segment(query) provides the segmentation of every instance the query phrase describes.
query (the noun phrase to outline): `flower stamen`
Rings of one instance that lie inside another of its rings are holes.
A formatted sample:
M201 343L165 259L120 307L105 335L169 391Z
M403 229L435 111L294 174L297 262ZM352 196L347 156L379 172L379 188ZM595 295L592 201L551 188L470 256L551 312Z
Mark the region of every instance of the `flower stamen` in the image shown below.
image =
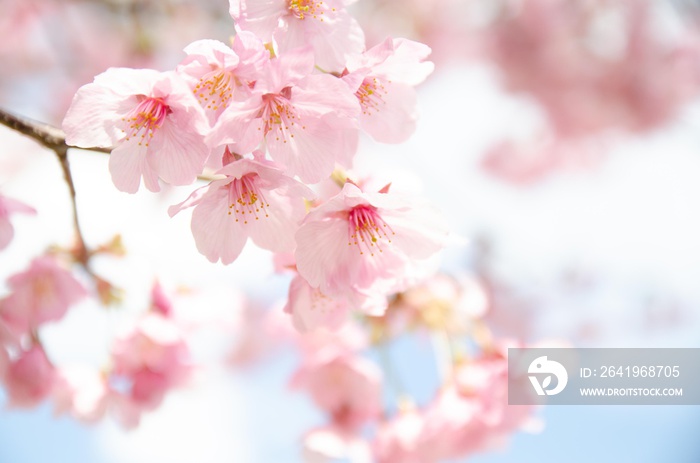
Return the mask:
M371 115L381 110L382 106L386 105L384 98L387 94L387 91L384 85L376 78L366 78L355 93L361 105L363 114L367 115Z
M269 217L267 209L270 205L265 198L263 193L257 185L258 178L258 174L248 174L238 179L234 179L229 185L229 208L228 215L235 215L235 221L239 223L239 218L246 225L249 219L259 220L260 216Z
M143 98L135 108L130 112L121 120L128 124L127 129L122 130L126 135L125 141L128 141L133 138L140 137L138 145L142 145L149 146L150 139L153 138L154 134L163 124L167 115L172 112L168 105L160 98L146 97L141 97Z
M232 73L228 71L220 69L216 69L204 75L195 87L193 92L202 106L215 111L221 108L227 108L232 98L235 87L241 85Z
M391 228L382 218L375 207L368 205L362 205L352 208L348 214L348 226L349 246L357 245L361 255L368 251L372 257L375 255L375 248L379 253L383 253L382 244L392 242L390 236L395 234Z

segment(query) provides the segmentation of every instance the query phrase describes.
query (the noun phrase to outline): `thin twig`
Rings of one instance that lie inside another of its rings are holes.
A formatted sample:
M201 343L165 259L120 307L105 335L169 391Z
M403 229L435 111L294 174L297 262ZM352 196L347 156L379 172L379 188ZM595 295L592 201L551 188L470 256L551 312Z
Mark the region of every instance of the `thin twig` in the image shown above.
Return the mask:
M65 142L65 133L60 129L51 125L37 122L27 118L17 116L0 109L0 123L18 132L31 138L55 153L58 159L66 182L68 186L72 206L73 224L77 243L75 251L75 258L85 269L89 274L93 274L89 266L89 260L90 254L80 227L77 209L75 185L73 179L68 158L68 149L72 147ZM108 153L112 150L101 148L90 149Z

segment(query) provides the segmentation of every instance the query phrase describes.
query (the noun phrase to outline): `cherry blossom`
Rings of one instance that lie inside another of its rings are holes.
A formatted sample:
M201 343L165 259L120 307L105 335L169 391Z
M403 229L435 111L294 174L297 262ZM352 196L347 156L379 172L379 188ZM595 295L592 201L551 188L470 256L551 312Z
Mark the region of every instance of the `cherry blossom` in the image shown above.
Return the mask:
M443 274L437 274L419 285L415 285L398 295L392 303L386 317L400 319L395 322L398 327L392 327L392 331L400 332L408 326L422 326L433 330L458 334L467 334L476 320L480 319L486 314L489 304L488 296L482 284L473 277L462 275L458 277L453 277Z
M360 124L362 129L378 141L388 143L402 143L415 131L417 117L416 104L416 93L413 87L419 84L433 71L434 64L426 60L431 51L428 46L411 40L386 38L386 40L360 55L350 56L342 78L351 88L361 105Z
M339 355L318 355L308 359L294 375L291 381L292 387L307 390L318 407L327 412L335 426L350 430L356 429L369 421L377 418L381 411L381 372L374 363L358 356L338 354Z
M7 247L14 236L14 229L9 219L11 215L17 213L32 214L36 214L36 210L31 207L11 198L0 195L0 251Z
M365 193L352 183L346 183L341 193L309 212L296 235L297 247L295 254L299 274L314 288L331 297L344 297L360 306L365 305L367 300L405 289L416 277L422 264L444 246L448 233L444 220L432 207L413 198L394 193Z
M328 72L341 71L349 54L361 52L364 48L364 33L354 18L347 13L344 6L350 1L334 0L269 0L262 2L251 0L230 0L230 14L240 29L253 32L266 42L270 42L273 37L282 53L309 44L313 47L315 61L318 66Z
M259 159L242 159L229 163L216 173L227 177L214 181L202 190L198 190L186 201L170 208L171 216L188 207L194 207L192 218L192 230L198 250L214 263L220 259L225 265L232 262L239 256L249 236L259 247L278 252L292 251L295 245L293 234L305 213L303 197L314 197L313 193L308 187L286 175L279 165Z
M264 140L272 159L284 165L290 175L298 175L303 182L317 183L332 174L336 162L342 166L349 167L357 147L359 130L356 121L359 111L359 105L347 86L340 80L330 75L311 75L314 65L310 48L302 48L290 52L271 61L268 73L257 80L254 95L242 102L232 102L221 115L207 138L209 145L213 147L229 144L233 152L244 153L252 151Z
M107 378L105 374L89 367L76 365L57 369L55 382L52 392L52 397L54 405L54 410L57 415L68 413L75 418L84 422L95 422L103 418L107 411L110 401L110 393L107 382Z
M481 358L458 366L454 379L447 384L424 412L425 427L421 436L441 459L454 459L491 449L502 444L504 438L519 429L525 428L531 423L534 406L508 405L508 371L507 358L499 352L484 353Z
M517 185L527 185L532 184L557 170L580 170L590 168L600 163L605 156L606 143L596 143L585 138L579 139L566 139L558 138L552 134L544 134L529 140L502 140L488 149L481 160L481 167L490 174L502 180Z
M8 278L8 284L11 290L10 294L0 301L0 318L15 335L20 336L47 322L60 320L65 314L70 306L81 300L87 293L81 283L53 257L48 255L34 259L27 270Z
M505 83L510 90L530 92L543 105L556 132L565 137L584 136L611 129L638 131L650 130L668 121L677 114L681 105L699 91L696 65L699 49L695 40L682 33L680 40L664 41L656 33L654 2L635 2L631 1L601 2L526 0L521 2L506 2L506 13L488 31L488 49L490 56L502 70ZM601 28L597 24L607 16L622 19L617 27Z
M142 177L147 190L160 191L159 178L168 184L183 185L192 183L201 172L209 152L202 138L209 128L204 111L187 85L173 72L160 72L144 69L111 68L96 77L94 82L81 87L76 94L63 122L67 143L79 147L115 147L110 155L109 166L114 184L121 191L135 193L139 188Z
M398 415L391 420L381 423L378 429L372 444L373 453L378 463L400 462L405 463L429 463L438 461L437 457L429 446L425 446L421 438L425 425L424 416L412 407L399 410Z
M284 310L292 316L292 322L297 330L304 332L310 331L320 327L336 330L345 322L350 306L346 300L335 300L323 294L316 288L311 287L302 277L297 275L291 282L289 292L289 298Z
M116 339L112 349L113 368L110 377L110 387L112 391L110 400L117 415L126 427L137 425L141 412L151 410L159 406L168 390L183 384L189 377L191 370L189 362L189 350L180 329L172 320L157 313L150 313L140 319L132 330L121 335Z
M191 83L193 93L210 117L212 125L218 116L229 105L231 101L245 99L249 94L256 81L263 71L269 59L269 53L258 37L251 33L242 30L234 38L232 48L216 40L200 40L192 43L185 48L186 57L177 68L177 72L187 78Z
M11 361L6 369L3 380L8 399L8 405L14 407L33 407L48 397L51 392L55 379L55 371L53 366L40 345L34 345L28 350L20 353L19 357Z

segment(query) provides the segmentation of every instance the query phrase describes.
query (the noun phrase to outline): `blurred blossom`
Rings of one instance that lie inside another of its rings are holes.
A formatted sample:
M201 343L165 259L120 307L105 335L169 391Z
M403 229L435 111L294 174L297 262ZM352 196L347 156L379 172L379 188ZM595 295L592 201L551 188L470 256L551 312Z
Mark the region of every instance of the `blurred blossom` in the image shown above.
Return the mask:
M30 214L36 214L36 210L33 208L19 201L0 195L0 251L7 247L11 241L14 235L14 229L10 220L10 216L17 213Z
M399 294L391 304L388 317L400 317L406 319L409 326L419 326L438 331L445 331L456 334L465 334L469 333L473 321L482 318L487 312L489 305L488 297L484 289L479 281L466 275L456 278L442 274L438 274L421 284L413 287Z
M585 139L573 140L563 140L551 135L545 135L526 140L503 140L490 147L485 153L481 161L481 167L490 174L500 179L516 185L525 185L532 184L559 170L567 170L572 171L590 169L598 165L605 156L606 146L605 142L597 143Z
M66 413L81 421L91 423L103 418L108 408L110 395L106 375L102 372L86 366L77 365L58 368L56 375L56 381L52 393L55 414L60 415Z
M313 288L301 276L297 275L290 284L288 301L285 307L285 312L291 314L294 327L302 333L314 330L319 327L336 330L344 324L351 306L345 299L337 300L324 295L318 288Z
M363 358L346 354L330 356L322 355L307 357L291 379L292 388L306 390L318 407L329 415L331 421L335 426L349 430L355 430L368 422L378 418L382 410L381 391L382 375L378 367L372 362Z
M370 447L367 442L356 434L340 428L330 426L311 430L303 437L303 451L305 463L328 463L340 459L346 460L350 463L368 463L372 462Z
M423 415L412 406L400 409L397 415L390 420L381 423L372 444L374 454L378 463L387 463L398 461L409 463L428 463L437 461L438 456L432 453L436 450L422 445L421 438L425 425Z
M700 51L700 44L692 31L686 31L682 39L670 43L659 36L654 26L655 12L659 6L647 1L525 0L520 2L506 2L507 8L488 31L490 56L500 69L506 86L511 90L529 92L543 105L556 132L563 136L581 136L611 129L638 131L650 130L667 122L678 113L679 107L698 94L699 69L696 64Z
M87 293L81 283L52 256L48 255L34 259L27 270L8 278L8 284L11 290L9 295L0 300L0 318L15 335L21 336L37 328L44 323L59 320L64 317L69 307L85 297Z
M507 358L496 352L484 352L480 357L473 360L465 360L455 366L453 376L441 389L433 400L424 409L417 409L411 405L404 406L393 419L382 424L373 443L374 452L379 463L398 461L422 463L437 462L462 458L501 446L507 437L515 431L528 425L531 420L534 408L530 406L512 406L507 403L508 380L507 373ZM531 387L525 380L522 387Z
M113 369L111 373L116 389L112 400L125 426L137 425L140 412L152 410L159 406L168 390L183 384L190 375L189 350L177 325L170 319L156 313L151 313L139 320L133 330L118 337L115 341L112 351Z
M20 352L18 356L9 363L4 374L3 381L8 398L7 404L11 407L34 407L50 395L56 378L56 373L53 366L47 358L43 348L35 343L29 350Z

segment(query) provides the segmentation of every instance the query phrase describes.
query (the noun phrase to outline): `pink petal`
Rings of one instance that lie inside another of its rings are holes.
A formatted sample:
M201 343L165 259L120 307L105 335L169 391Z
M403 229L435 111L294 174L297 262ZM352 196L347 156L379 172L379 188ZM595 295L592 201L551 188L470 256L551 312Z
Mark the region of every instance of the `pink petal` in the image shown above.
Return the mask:
M157 174L148 162L147 157L147 146L138 146L134 140L133 142L125 142L116 147L111 153L109 161L109 168L114 185L121 191L129 193L137 193L143 176L145 186L151 191L156 192L160 191L160 187Z
M331 174L335 166L335 159L336 151L342 150L345 144L343 138L343 131L334 130L321 120L315 119L301 119L300 122L290 127L286 132L276 126L265 138L270 155L274 160L284 165L292 175L298 175L301 180L308 183L317 183Z
M327 279L332 278L336 280L349 280L349 270L346 264L349 260L348 256L349 252L347 222L343 220L330 220L305 222L296 234L297 248L295 252L295 256L299 273L312 287L320 289L323 293L332 294L332 289L336 289L333 281L327 283Z
M123 102L129 98L118 95L110 89L92 82L80 88L74 96L70 107L63 121L62 127L66 134L66 144L81 147L110 147L114 145L123 137L123 133L114 126L114 121L119 120L123 115L122 108Z
M336 330L340 328L346 319L349 308L343 300L334 300L324 295L317 289L312 288L302 277L298 276L291 281L289 292L289 299L285 311L291 313L294 326L300 332L312 331L319 327L327 328L331 330Z
M174 185L190 185L202 171L204 164L209 152L200 135L192 131L190 127L171 124L167 122L158 129L150 144L148 152L150 159L149 163L165 182Z
M14 229L12 225L8 219L0 216L0 250L4 249L8 246L12 239L14 235Z
M361 128L377 141L384 143L401 143L407 140L415 131L417 118L415 89L399 82L384 82L385 92L382 97L383 101L375 108L363 112L360 117Z
M268 191L265 195L269 205L266 209L266 216L250 221L244 228L255 244L262 248L275 252L290 252L294 250L295 246L294 234L298 228L300 220L304 217L305 208L301 197L293 198L284 197L273 191Z
M286 13L286 0L230 0L230 7L229 12L239 28L254 33L266 42L271 41L273 31L277 28L279 18Z
M411 86L415 86L423 82L434 70L434 64L426 60L431 52L431 48L424 44L406 39L394 39L392 44L395 51L382 62L373 67L372 73L383 77L394 82L400 82Z
M247 236L240 223L235 221L234 215L229 215L228 192L227 188L219 188L208 192L193 212L192 219L192 230L198 250L213 263L220 259L223 264L230 264L236 259L242 250L247 240Z
M231 150L240 153L247 153L255 149L262 141L264 136L263 131L263 122L258 116L259 112L262 107L262 100L260 95L255 95L243 104L237 104L229 106L220 116L212 130L205 138L207 145L211 147L215 147L227 144L231 146Z

